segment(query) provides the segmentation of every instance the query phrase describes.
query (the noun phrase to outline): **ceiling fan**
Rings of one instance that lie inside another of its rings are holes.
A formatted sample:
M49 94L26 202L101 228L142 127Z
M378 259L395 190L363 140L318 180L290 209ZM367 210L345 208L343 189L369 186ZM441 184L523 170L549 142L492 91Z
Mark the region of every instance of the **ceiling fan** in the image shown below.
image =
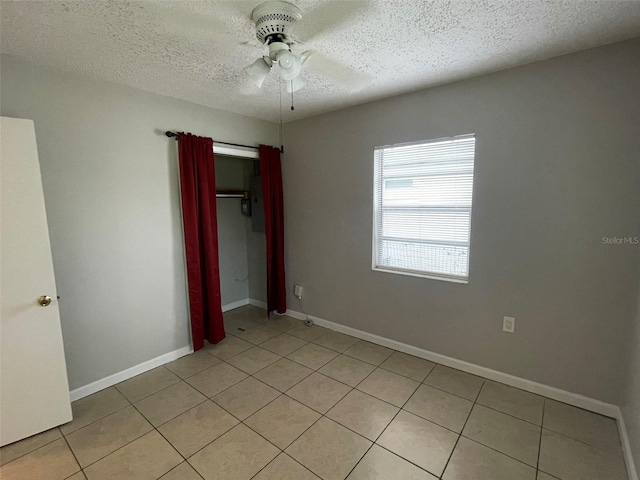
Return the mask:
M297 6L285 1L267 1L254 8L251 14L251 18L255 25L258 44L250 42L243 42L244 45L255 45L263 48L268 46L268 53L259 58L244 69L253 82L260 88L265 79L274 69L281 79L286 82L288 93L295 92L303 88L307 82L303 76L303 70L309 58L313 55L315 64L319 73L331 76L344 83L354 83L358 86L363 85L368 78L337 61L310 50L297 54L292 51L292 45L303 43L294 38L292 26L303 18L302 12Z

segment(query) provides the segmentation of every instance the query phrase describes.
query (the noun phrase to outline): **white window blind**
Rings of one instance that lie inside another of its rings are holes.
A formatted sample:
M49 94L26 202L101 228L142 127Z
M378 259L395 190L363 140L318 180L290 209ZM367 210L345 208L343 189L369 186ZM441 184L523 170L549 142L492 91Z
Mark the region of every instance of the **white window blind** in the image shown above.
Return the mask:
M373 269L464 282L468 280L470 231L475 147L475 134L416 143L377 147L374 152L374 204Z

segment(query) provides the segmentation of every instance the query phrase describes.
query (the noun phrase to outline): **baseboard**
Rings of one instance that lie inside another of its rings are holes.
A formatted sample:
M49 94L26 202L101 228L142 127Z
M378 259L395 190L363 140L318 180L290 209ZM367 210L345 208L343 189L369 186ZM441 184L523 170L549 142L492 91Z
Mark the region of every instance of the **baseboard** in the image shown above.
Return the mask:
M248 305L256 306L262 308L266 309L268 304L263 301L251 298L246 298L238 301L227 304L222 306L222 311L225 312Z
M618 428L623 451L628 474L629 476L629 480L639 480L637 471L634 460L630 442L624 421L624 417L620 408L618 408L618 415L616 419L618 423Z
M193 348L189 345L165 354L104 378L70 391L70 398L72 402L80 399L121 382L128 379L186 355L193 353ZM224 312L248 305L252 305L267 309L266 303L255 299L246 298L238 301L227 304L221 307Z
M433 352L310 315L309 317L317 325L405 353L508 385L616 419L625 460L630 480L639 480L633 457L629 440L621 410L618 406L512 375ZM69 392L71 401L75 401L193 352L193 348L189 345L157 357ZM266 303L255 299L245 299L223 306L223 312L249 304L267 309ZM307 317L299 312L288 309L285 314L303 321Z
M571 392L491 369L440 354L350 327L310 315L308 317L317 325L367 341L440 364L511 386L606 416L613 418L617 421L622 446L629 476L629 480L639 480L635 467L630 444L621 411L618 406L604 402ZM292 310L287 310L286 315L302 320L306 318L305 314Z
M249 304L255 306L265 309L267 309L267 303L259 300L250 298L248 301Z
M250 300L249 298L245 298L222 306L222 311L223 313L240 307L245 306L250 304Z
M70 398L72 402L80 399L140 374L194 352L192 346L189 345L162 355L134 366L127 369L73 390L70 393Z
M309 315L315 324L402 352L476 375L550 398L614 418L616 417L618 406L606 403L580 395L525 379L430 351L353 328ZM296 311L288 310L287 314L295 318L304 319L304 314Z

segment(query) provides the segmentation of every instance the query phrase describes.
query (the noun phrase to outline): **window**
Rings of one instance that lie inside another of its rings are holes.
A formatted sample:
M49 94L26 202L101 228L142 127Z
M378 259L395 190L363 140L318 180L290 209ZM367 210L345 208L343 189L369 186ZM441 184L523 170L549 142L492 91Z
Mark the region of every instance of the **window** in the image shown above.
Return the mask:
M469 253L475 144L474 134L416 143L377 147L374 152L374 204L373 269L383 271L467 283L469 267Z

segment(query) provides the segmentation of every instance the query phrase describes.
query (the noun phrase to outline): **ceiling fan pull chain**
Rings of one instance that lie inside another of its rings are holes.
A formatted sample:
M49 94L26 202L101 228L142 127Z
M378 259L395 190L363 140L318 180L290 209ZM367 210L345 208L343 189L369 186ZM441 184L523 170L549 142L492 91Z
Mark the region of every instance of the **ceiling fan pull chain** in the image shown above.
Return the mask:
M282 150L283 141L282 140L282 127L283 123L282 104L282 84L280 79L278 82L280 105L280 119L279 134L280 138L281 150Z
M293 86L293 81L291 81L291 87L292 85L291 92L291 110L294 111L294 107L293 102L294 104L293 95L294 97Z

